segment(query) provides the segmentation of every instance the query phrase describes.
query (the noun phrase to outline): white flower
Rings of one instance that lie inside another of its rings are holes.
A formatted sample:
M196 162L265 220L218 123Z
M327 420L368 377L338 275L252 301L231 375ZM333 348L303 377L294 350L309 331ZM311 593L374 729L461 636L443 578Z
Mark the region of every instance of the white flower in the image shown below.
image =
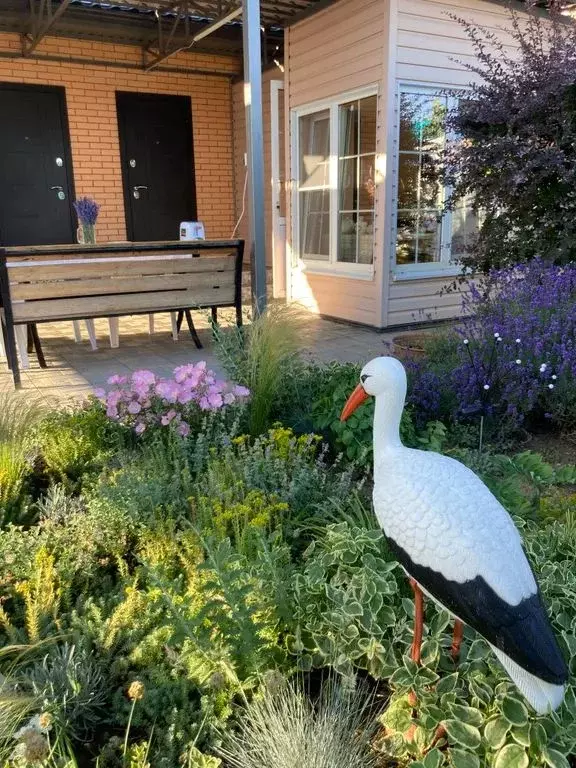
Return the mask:
M548 386L548 387L550 390L554 389L554 384L550 383Z
M516 361L515 361L517 365L520 365L522 361L520 360L522 359L516 359Z
M547 365L543 363L540 367L540 372L542 372L542 373L546 371Z
M497 332L494 333L494 338L498 339L500 338L500 334Z
M467 338L463 340L463 343L466 345L470 344L469 343L469 341Z
M502 337L498 336L496 339L496 342L500 342L502 341Z
M557 380L557 375L553 375L551 376L552 380Z
M516 340L515 340L517 344L521 343L521 342L520 338L516 338Z
M490 389L490 385L486 384L485 384L483 388L485 389L483 390L488 390Z

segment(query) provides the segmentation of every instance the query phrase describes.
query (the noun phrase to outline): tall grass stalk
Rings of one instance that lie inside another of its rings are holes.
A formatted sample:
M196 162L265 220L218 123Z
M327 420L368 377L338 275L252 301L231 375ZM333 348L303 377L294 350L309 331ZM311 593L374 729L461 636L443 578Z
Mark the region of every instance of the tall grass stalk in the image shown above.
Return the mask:
M285 383L294 371L302 345L303 312L294 306L270 305L265 312L244 328L224 329L214 326L216 350L221 362L230 378L250 389L250 432L254 435L262 434L270 424L270 418Z
M34 426L38 423L44 412L44 407L40 400L12 390L0 390L0 444L4 443L21 444Z
M373 710L374 700L361 689L351 690L334 681L328 681L316 705L299 687L288 683L278 691L266 693L263 698L254 700L247 706L243 717L239 718L239 729L225 741L219 753L232 768L293 768L301 766L307 768L373 768L376 764L376 757L369 746L372 733L371 722L375 721Z

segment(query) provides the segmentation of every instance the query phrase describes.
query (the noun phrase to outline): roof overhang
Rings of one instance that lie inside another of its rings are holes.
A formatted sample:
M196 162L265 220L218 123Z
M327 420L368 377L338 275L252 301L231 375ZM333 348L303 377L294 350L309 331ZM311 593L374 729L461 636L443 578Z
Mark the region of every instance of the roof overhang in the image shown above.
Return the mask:
M147 70L163 66L177 52L184 50L239 57L242 53L242 16L240 0L107 0L0 0L0 30L21 35L23 56L36 57L45 36L59 36L137 46L143 48L142 67ZM261 18L264 64L281 56L284 27L326 5L333 0L261 0Z

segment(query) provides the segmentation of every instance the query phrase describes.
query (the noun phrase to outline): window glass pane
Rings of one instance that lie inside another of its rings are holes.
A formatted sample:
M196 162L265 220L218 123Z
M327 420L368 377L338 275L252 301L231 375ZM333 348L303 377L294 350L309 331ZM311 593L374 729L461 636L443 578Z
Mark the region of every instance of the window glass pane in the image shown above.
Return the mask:
M339 211L355 211L357 207L357 195L358 191L357 178L357 165L358 161L356 157L340 160L339 164L340 168L339 179Z
M397 218L397 237L396 262L403 265L416 263L417 229L417 213L412 211L405 211L399 210Z
M328 109L301 117L299 121L300 172L299 183L300 251L302 258L328 260L330 253L330 200L329 177L330 143L330 121Z
M408 154L401 154L399 158L398 187L398 208L416 208L418 203L418 189L420 166L418 155Z
M437 262L441 260L442 226L440 215L444 194L441 177L440 153L444 146L447 109L447 97L429 92L401 92L400 99L398 176L397 249L396 260L398 264L412 264Z
M339 111L340 140L339 145L339 157L355 155L358 153L358 119L359 115L358 102L354 101L340 106Z
M377 106L377 97L376 95L363 99L359 102L360 106L360 125L359 148L360 154L375 153L376 145L376 128Z
M358 263L367 264L371 264L373 259L374 233L373 229L374 217L373 212L368 213L360 213L357 224L358 238Z
M359 165L359 179L358 206L359 210L372 211L374 207L375 183L375 155L365 155L360 158Z
M376 103L376 96L372 96L341 105L338 110L339 128L338 197L338 243L337 258L339 262L354 263L373 263L373 215L375 192Z
M352 263L356 263L357 239L357 217L356 213L339 213L338 250L338 260L341 262Z
M479 221L477 213L472 208L467 200L459 202L455 209L451 213L451 257L452 261L456 261L468 252L475 239L478 234L479 226Z
M439 220L441 213L440 211L422 211L418 220L418 242L417 259L418 263L428 263L440 261L440 232L441 224Z

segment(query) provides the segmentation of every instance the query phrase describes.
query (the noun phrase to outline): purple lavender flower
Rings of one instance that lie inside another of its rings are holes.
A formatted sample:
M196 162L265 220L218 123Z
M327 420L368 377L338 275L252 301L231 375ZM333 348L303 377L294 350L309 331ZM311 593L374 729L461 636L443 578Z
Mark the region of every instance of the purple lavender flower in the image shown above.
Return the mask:
M80 197L73 203L78 217L79 223L82 225L95 225L97 220L100 208L100 205L90 198L86 197Z

